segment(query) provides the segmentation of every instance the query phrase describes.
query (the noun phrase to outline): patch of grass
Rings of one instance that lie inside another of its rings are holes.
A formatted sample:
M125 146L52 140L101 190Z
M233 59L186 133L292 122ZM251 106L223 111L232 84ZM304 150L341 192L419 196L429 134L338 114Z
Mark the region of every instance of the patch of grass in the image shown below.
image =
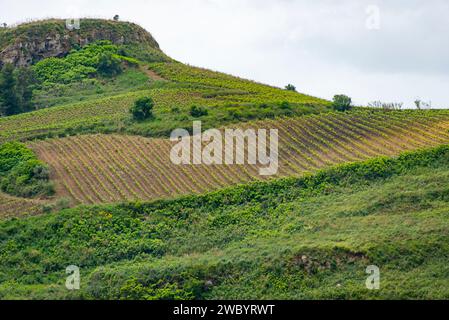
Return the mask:
M60 84L44 85L39 89L34 91L34 96L33 103L36 109L41 109L61 105L74 103L82 101L99 99L99 98L111 96L125 93L129 91L143 90L148 87L149 80L147 76L139 70L133 69L128 69L119 75L110 79L85 79L79 82L67 84Z

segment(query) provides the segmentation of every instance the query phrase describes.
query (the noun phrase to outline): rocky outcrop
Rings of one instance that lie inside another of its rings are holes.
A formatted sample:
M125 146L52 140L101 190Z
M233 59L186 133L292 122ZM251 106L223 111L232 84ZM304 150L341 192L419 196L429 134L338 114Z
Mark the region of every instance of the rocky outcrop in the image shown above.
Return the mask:
M65 20L50 20L30 23L6 30L0 33L0 66L6 63L10 63L17 67L28 66L40 60L51 57L62 57L68 54L72 49L82 47L90 43L100 40L108 40L115 44L137 44L144 45L155 50L160 51L159 46L155 39L146 30L132 23L93 19L83 19L80 24L80 28L71 30L67 29Z

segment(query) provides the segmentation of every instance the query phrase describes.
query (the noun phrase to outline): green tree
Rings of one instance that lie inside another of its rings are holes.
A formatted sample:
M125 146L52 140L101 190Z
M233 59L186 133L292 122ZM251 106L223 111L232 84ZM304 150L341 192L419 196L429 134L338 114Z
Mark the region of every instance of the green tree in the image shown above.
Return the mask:
M14 68L12 64L7 64L2 67L0 78L0 113L5 116L7 116L15 114L20 113L20 109L16 89L16 80L14 74Z
M103 76L110 77L112 77L121 73L122 72L121 63L120 59L119 59L110 53L105 53L100 56L98 65L97 69L99 74Z
M352 107L352 99L349 97L345 95L335 95L333 99L333 103L332 106L334 110L341 111L346 111L351 109Z
M27 112L32 110L33 105L32 107L33 88L36 83L36 79L33 71L29 68L19 68L17 75L16 91L18 100L18 103L20 107L20 112Z
M294 85L290 84L288 84L285 88L286 90L291 91L296 91L296 87Z
M197 118L199 117L208 115L208 110L203 107L199 107L195 105L193 105L192 107L191 105L190 112L191 116Z
M135 120L141 121L142 120L148 119L153 117L153 113L152 112L154 105L154 101L149 97L144 97L135 101L134 105L130 108L130 112Z

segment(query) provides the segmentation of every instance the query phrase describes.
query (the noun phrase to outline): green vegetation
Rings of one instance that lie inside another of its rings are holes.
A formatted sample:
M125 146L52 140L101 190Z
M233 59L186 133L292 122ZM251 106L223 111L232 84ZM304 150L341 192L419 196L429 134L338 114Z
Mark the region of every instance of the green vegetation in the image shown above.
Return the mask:
M82 207L42 216L0 222L0 298L44 298L159 299L185 298L206 299L252 299L256 298L299 299L425 298L430 299L448 298L447 275L449 212L447 181L449 177L449 146L406 154L396 158L380 158L361 163L343 165L301 178L292 178L231 188L205 195L148 203L132 203L115 206ZM81 291L69 292L64 288L66 267L73 264L80 266L82 276ZM366 266L375 264L381 269L381 289L373 292L365 288Z
M13 44L17 41L23 42L43 42L50 37L56 39L64 39L64 43L69 51L80 47L79 39L98 40L99 32L104 40L120 39L120 45L130 48L131 47L139 48L139 53L146 52L144 56L151 57L151 60L140 59L139 57L133 57L146 62L153 62L172 61L159 48L158 44L150 34L136 24L125 22L119 22L111 20L95 19L82 19L80 24L81 28L73 30L69 33L67 32L66 21L62 19L47 19L49 20L37 21L21 24L12 28L0 29L0 51ZM37 59L32 62L35 63L41 59Z
M335 95L333 99L333 101L332 106L334 110L339 111L347 111L351 109L352 107L352 99L349 97L345 95Z
M3 66L0 75L0 115L7 116L29 111L31 110L32 106L31 102L33 94L32 95L33 86L35 83L34 73L28 68L20 68L16 70L14 68L10 63Z
M146 81L143 77L145 70L128 69L116 78L98 80L105 83L100 88L90 79L68 84L56 84L53 90L51 85L35 91L34 101L40 106L51 106L57 103L68 103L46 110L40 110L30 113L0 119L0 141L22 140L87 133L123 133L157 137L168 137L173 129L182 127L189 128L194 117L190 113L192 105L200 106L207 111L207 115L202 116L203 128L219 127L238 122L287 116L297 116L331 111L329 102L298 93L284 90L210 71L186 66L171 62L150 65L151 71L160 72L164 80L151 79ZM135 100L141 97L151 97L155 104L153 111L154 119L150 122L134 122L128 112ZM136 75L131 78L136 85L127 83L127 74ZM97 87L100 93L96 96ZM285 108L285 102L290 106Z
M153 113L152 112L154 105L154 101L149 97L143 97L138 99L137 99L132 107L131 106L130 112L132 115L134 120L140 121L148 119L153 117Z
M0 187L1 191L15 196L28 197L46 196L54 194L53 186L49 181L49 169L43 162L39 161L34 153L23 144L15 142L11 142L0 145Z
M112 77L117 75L121 73L122 72L121 61L119 57L110 53L104 53L100 56L97 69L99 74L105 77Z
M192 105L190 109L190 115L195 118L197 118L208 115L208 110L203 107L199 107L195 105Z
M69 83L82 80L99 74L99 75L111 77L121 73L120 57L117 53L119 48L108 41L101 41L88 45L77 51L72 51L66 58L51 58L45 59L37 63L33 68L37 77L43 84L54 83Z
M0 79L0 112L7 116L0 119L0 299L60 299L69 298L104 299L449 299L448 275L449 247L449 146L403 154L396 158L383 157L356 163L350 162L386 154L398 154L401 150L448 143L448 110L395 110L399 105L379 105L378 110L352 107L351 97L337 94L331 102L299 93L293 85L277 88L225 74L182 64L166 56L151 35L136 25L119 21L117 16L112 20L83 19L80 30L67 31L62 20L48 20L0 30L0 53L7 48L16 50L18 43L44 43L49 39L62 49L49 55L20 49L25 61L32 61L32 67L19 69L5 64ZM51 166L58 185L58 197L47 198L55 192L49 178L49 168L26 146L18 142L91 133L115 133L167 138L174 128L192 128L192 121L199 118L203 129L238 126L242 128L265 124L280 131L282 174L291 178L253 182L205 194L166 199L175 195L208 192L234 183L243 183L254 176L250 167L184 167L174 170L162 159L169 147L168 141L142 139L117 135L97 135L28 143ZM65 289L66 269L70 264L81 268L81 291L69 291ZM366 269L370 265L379 266L381 273L381 290L372 291L365 289ZM111 203L120 199L140 199L141 195L163 200L145 203L137 202L67 208L76 203Z
M52 84L42 85L33 91L33 99L32 104L36 110L61 105L73 104L81 101L96 100L106 97L123 94L130 91L139 90L143 90L148 87L149 79L143 72L129 67L116 77L110 78L94 78L84 79L80 81L67 84Z

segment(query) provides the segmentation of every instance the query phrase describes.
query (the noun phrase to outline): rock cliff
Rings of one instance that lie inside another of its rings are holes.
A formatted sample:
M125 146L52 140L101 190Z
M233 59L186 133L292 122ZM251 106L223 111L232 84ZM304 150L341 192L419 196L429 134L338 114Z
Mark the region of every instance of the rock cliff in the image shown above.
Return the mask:
M115 44L122 45L131 45L135 44L147 47L151 50L161 52L158 44L151 34L139 26L133 23L94 19L81 19L79 29L74 29L70 30L67 26L65 20L48 20L23 24L13 28L0 29L0 66L6 63L12 63L15 67L28 66L35 63L40 60L51 57L62 57L68 54L72 49L82 47L90 43L100 40L108 40Z

